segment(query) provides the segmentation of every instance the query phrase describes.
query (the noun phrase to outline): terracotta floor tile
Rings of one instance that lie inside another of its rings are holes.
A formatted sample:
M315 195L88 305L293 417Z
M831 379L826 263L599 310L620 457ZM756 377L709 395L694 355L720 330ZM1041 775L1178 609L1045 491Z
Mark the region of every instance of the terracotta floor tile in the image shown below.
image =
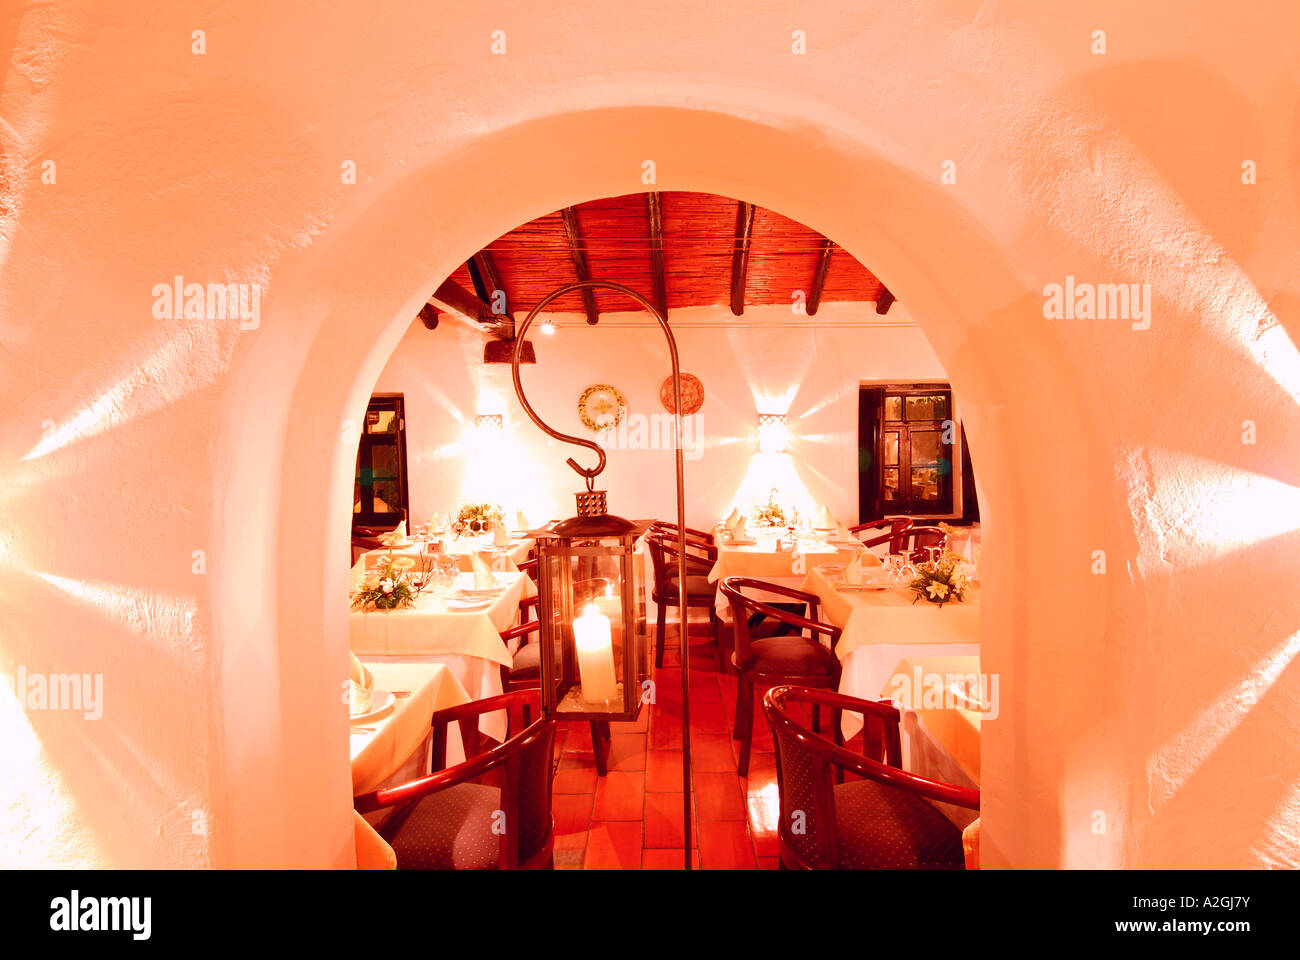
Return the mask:
M740 785L734 771L729 773L696 771L693 778L696 797L696 816L700 821L735 820L744 820L746 816L746 808Z
M779 856L771 857L757 857L758 870L779 870Z
M598 779L593 755L589 753L566 753L562 758L554 778L552 790L553 795L563 794L594 793Z
M742 821L725 821L703 822L699 824L699 839L700 863L702 869L757 869L756 858L746 823Z
M679 793L655 793L645 795L645 807L643 847L648 848L681 848L684 844L683 821L683 795Z
M614 733L611 738L611 743L607 761L607 770L628 771L644 770L646 766L647 735L642 733Z
M664 849L644 849L642 856L642 869L651 870L684 870L684 856L682 848L672 850ZM698 851L692 849L692 867L698 869L699 864Z
M776 766L774 753L768 752L751 752L748 775L744 781L746 794L751 795L769 795L776 796L778 792Z
M651 722L648 743L649 749L654 750L670 749L677 750L682 749L681 723L679 717L656 713Z
M592 824L584 860L584 869L639 869L641 864L642 846L642 827L640 821L632 822L598 822Z
M596 788L592 818L597 821L611 821L642 820L644 803L644 773L640 771L629 772L611 771L604 777L600 778Z
M730 734L730 722L721 703L697 703L693 702L691 706L690 722L693 733L707 733Z
M579 870L584 869L585 853L585 847L564 849L556 848L553 854L553 865L556 870Z
M681 792L683 788L682 781L682 772L683 750L664 749L647 751L645 788L647 792Z
M567 834L585 834L589 827L593 798L593 794L560 794L552 796L552 813L554 821L554 830L557 837Z
M695 771L728 772L736 778L736 757L732 750L732 739L724 734L696 734L691 737L692 766Z
M779 801L778 797L751 796L746 799L749 826L756 853L760 857L779 856L778 822L780 815Z

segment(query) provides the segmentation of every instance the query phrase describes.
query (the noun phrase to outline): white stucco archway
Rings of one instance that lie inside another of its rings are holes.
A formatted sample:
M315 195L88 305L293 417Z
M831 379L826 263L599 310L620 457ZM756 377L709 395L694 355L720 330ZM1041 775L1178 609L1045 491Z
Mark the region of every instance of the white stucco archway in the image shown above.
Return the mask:
M299 735L312 741L342 718L327 709L346 655L344 584L336 558L347 552L338 518L348 514L354 454L346 424L358 422L371 384L429 290L472 251L519 223L577 200L638 190L642 156L654 152L661 188L704 190L748 198L823 230L882 275L920 320L963 399L988 498L984 514L991 552L985 666L1011 679L1030 676L1029 638L1065 615L1086 624L1084 596L1075 612L1035 607L1029 570L1044 567L1047 544L1061 550L1071 537L1083 553L1105 480L1105 468L1089 470L1086 450L1067 440L1092 432L1080 412L1087 403L1058 361L1064 351L1048 332L997 321L1036 307L1036 292L1013 262L935 186L906 175L861 145L837 144L824 132L700 111L630 108L565 114L502 130L409 176L383 196L299 278L278 281L264 308L262 331L248 341L225 429L232 468L226 498L266 508L241 514L249 530L225 529L217 542L260 546L268 570L277 556L321 557L280 573L295 600L289 609L268 607L250 622L279 625L279 689L269 686L260 695L283 704L280 720L286 742ZM986 763L1010 789L991 789L985 815L991 838L1003 822L1020 824L1010 835L1025 835L1024 816L1013 801L1039 777L1060 776L1059 761L1038 750L1034 776L1010 755L1033 748L1023 728L1034 724L1035 701L1024 686L1007 695L1015 705L987 734ZM251 612L261 569L256 563L232 571L213 600L229 676L277 678L262 661L275 638L232 629ZM339 760L286 745L255 783L294 785L319 779L318 803L346 813L346 785ZM1103 623L1094 617L1078 641L1079 662L1053 664L1064 675L1097 670ZM1026 466L1039 456L1058 464L1065 482L1037 495L1025 485ZM248 441L266 427L272 410L287 413L293 425L283 452ZM240 779L262 736L250 728L248 754L239 749L241 711L231 709L226 737ZM1040 807L1031 828L1050 838L1061 830L1059 810ZM253 798L245 786L238 791L254 822L265 826L271 796ZM308 837L294 838L292 821L276 825L288 858ZM350 825L340 813L332 823L339 846ZM233 687L231 707L248 702L248 689ZM317 297L322 277L329 277L330 297ZM239 842L230 853L236 861L250 855ZM275 541L257 536L265 528L279 532ZM233 835L252 840L247 824ZM708 158L733 156L724 167ZM1003 856L1023 856L1014 844Z
M16 748L0 802L0 831L21 837L16 862L125 866L348 865L352 854L342 714L344 534L353 452L345 430L409 317L453 265L518 223L576 201L643 190L642 161L655 160L658 187L740 196L810 224L879 273L918 319L961 395L980 471L990 560L984 666L1001 674L1005 710L985 735L985 863L1021 866L1250 866L1300 863L1299 649L1300 363L1298 356L1300 144L1289 9L1238 15L1100 0L1084 14L943 0L920 15L903 4L804 3L795 24L768 9L668 0L635 24L610 4L575 0L564 13L514 2L479 11L410 4L377 17L371 5L343 0L311 12L203 1L172 10L138 1L106 11L30 6L5 21L0 140L0 403L6 525L0 526L1 653L6 665L104 673L110 699L102 722L18 708L0 695L0 737ZM150 314L150 289L175 277L265 285L260 327ZM1070 275L1087 282L1152 284L1154 322L1046 320L1041 289ZM495 29L509 33L509 54L490 52ZM1099 25L1111 40L1105 56L1091 50ZM343 161L356 163L357 183L339 180ZM208 33L205 54L190 48L197 27ZM806 33L806 53L791 51L793 29ZM57 182L40 180L46 160L57 161Z

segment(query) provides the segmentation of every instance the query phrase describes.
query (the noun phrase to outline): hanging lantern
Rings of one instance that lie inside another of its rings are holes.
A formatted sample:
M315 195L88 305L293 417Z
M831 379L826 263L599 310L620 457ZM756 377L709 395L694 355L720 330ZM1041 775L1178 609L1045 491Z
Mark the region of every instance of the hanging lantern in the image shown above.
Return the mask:
M542 704L545 714L560 719L624 721L637 719L648 680L648 648L636 609L633 559L637 529L631 521L607 514L605 490L576 493L577 515L536 534L541 654Z

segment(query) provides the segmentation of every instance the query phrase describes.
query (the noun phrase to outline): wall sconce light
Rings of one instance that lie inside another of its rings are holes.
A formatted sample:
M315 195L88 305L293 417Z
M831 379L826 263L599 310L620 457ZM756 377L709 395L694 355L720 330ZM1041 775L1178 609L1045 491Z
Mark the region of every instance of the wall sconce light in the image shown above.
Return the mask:
M786 451L789 440L788 419L786 414L759 414L759 448L762 453L782 453Z
M499 414L479 414L477 420L479 429L482 431L494 430L498 432L503 431L503 415Z
M551 335L555 334L555 325L550 321L548 320L541 323L541 329L544 334Z

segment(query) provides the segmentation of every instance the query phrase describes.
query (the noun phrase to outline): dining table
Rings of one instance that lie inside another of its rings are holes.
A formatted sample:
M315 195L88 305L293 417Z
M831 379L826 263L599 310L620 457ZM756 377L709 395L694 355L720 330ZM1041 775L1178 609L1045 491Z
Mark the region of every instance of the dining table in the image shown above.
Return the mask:
M900 713L902 765L910 773L958 786L979 789L981 772L981 721L996 717L999 704L997 678L981 675L979 656L919 656L902 657L878 694L894 702ZM979 867L979 811L935 801L933 805L963 831L963 843L968 869Z
M537 596L537 586L524 572L493 571L498 586L481 605L469 610L460 603L459 590L474 590L474 573L460 573L456 590L425 589L409 608L387 611L352 610L349 615L349 647L358 658L400 662L439 663L447 667L473 699L484 699L502 694L501 667L511 668L517 640L505 643L499 635L518 621L520 600ZM505 720L489 713L480 720L480 730L497 739L504 738ZM352 570L354 586L367 573L362 559Z
M536 540L522 531L511 534L509 543L503 546L495 545L493 534L455 535L450 533L432 534L427 538L408 538L397 545L384 547L364 552L356 562L371 564L390 554L394 557L409 557L419 560L425 556L437 556L426 552L427 541L433 541L436 550L456 557L462 573L472 571L472 557L478 554L492 569L510 572L517 570L519 564L526 560L535 546Z
M349 741L353 796L412 781L432 772L432 741L431 718L435 712L470 702L470 695L445 665L436 663L408 663L361 660L372 676L375 696L393 695L392 703L375 716L351 718ZM447 730L446 766L450 767L465 760L464 750L458 727L453 723ZM383 808L360 816L371 828L378 829L393 815L393 808ZM505 713L501 711L498 724L504 737Z

